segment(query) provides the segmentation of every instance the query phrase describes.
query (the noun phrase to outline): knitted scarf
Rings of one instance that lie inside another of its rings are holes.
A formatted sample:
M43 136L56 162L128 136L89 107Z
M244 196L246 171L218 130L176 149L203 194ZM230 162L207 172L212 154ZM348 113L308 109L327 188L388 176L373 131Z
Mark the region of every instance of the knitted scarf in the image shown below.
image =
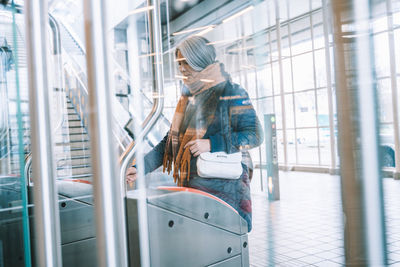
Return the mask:
M224 71L223 64L217 62L210 65L203 70L188 78L184 82L189 92L183 93L178 102L173 118L168 136L163 159L163 172L167 171L169 175L174 165L173 174L174 182L181 186L185 180L189 180L190 174L190 167L191 153L189 147L184 148L188 142L197 139L201 139L205 134L208 127L214 119L214 115L221 95L225 87L225 83L228 78Z

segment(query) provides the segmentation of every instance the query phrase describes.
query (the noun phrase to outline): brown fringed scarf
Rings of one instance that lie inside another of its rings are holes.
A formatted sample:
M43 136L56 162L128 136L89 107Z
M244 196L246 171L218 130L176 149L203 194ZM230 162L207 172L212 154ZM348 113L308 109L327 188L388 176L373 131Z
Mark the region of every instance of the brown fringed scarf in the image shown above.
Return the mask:
M190 95L182 95L178 103L174 114L165 149L163 160L163 171L171 172L172 164L174 164L174 169L173 173L174 181L178 186L182 186L185 180L189 180L190 172L190 167L191 153L189 147L184 150L184 146L190 141L197 139L201 139L205 134L208 127L214 119L214 115L218 104L219 98L225 88L225 83L228 78L223 68L222 64L217 62L207 67L202 71L184 81L190 92Z

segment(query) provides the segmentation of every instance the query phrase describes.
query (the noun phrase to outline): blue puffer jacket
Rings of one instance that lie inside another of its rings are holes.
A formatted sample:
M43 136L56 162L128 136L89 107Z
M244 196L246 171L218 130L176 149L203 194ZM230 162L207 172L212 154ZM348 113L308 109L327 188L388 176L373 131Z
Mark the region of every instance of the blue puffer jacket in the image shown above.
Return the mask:
M263 137L262 128L246 91L237 84L228 81L221 96L215 114L215 119L209 126L206 133L203 138L210 139L211 147L211 152L215 152L224 151L228 153L233 153L250 149L258 146L262 143ZM251 230L251 204L248 171L247 166L243 164L243 173L241 178L237 180L217 179L204 179L197 176L197 172L196 163L197 157L192 157L191 161L190 176L190 181L185 185L208 192L219 197L233 206L248 223L249 231ZM165 149L165 145L168 136L168 132L163 140L145 156L145 173L151 172L161 166Z

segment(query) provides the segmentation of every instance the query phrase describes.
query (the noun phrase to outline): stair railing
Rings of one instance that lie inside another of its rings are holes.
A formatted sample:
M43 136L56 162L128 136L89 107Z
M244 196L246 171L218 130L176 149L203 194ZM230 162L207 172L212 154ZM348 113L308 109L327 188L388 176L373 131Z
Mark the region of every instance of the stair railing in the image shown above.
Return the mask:
M153 0L154 4L154 9L153 13L149 12L150 21L149 22L150 35L152 48L154 55L152 58L153 74L153 107L150 113L144 121L143 128L139 135L135 137L136 144L129 146L124 157L121 158L120 179L122 192L126 194L126 173L127 169L131 164L139 145L149 133L161 115L164 105L164 95L163 84L164 78L162 64L162 43L160 15L159 5L159 1Z
M65 99L64 88L63 69L63 65L61 53L62 52L61 47L61 42L60 31L59 26L56 20L52 17L49 12L49 25L52 31L53 42L52 55L56 58L57 62L56 66L57 70L56 74L56 87L60 96L57 98L59 103L55 106L62 112L65 108ZM60 116L61 119L58 121L56 127L54 127L54 132L57 132L62 126L65 120L63 116Z
M11 156L10 149L11 147L9 135L9 131L10 125L9 127L8 112L8 105L7 98L8 100L7 91L6 71L7 66L6 59L7 61L6 54L7 56L5 49L2 47L0 47L1 54L0 67L1 74L0 85L0 97L2 102L1 105L2 109L1 113L2 115L0 129L0 144L2 147L0 147L3 150L3 144L5 148L5 154L0 153L0 159L4 159L4 158L8 157L7 164L8 171L12 170L11 169L11 161L10 154Z

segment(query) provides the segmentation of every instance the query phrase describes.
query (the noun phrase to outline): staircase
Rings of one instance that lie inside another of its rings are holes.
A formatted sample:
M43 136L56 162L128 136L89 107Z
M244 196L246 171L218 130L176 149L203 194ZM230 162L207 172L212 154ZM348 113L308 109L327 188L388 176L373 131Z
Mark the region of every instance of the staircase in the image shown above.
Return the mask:
M68 122L64 128L66 132L63 136L65 141L56 143L56 149L61 152L57 154L57 179L70 180L77 179L87 181L91 181L92 176L90 162L90 155L91 153L88 133L86 128L83 126L82 121L76 109L69 99L67 97L67 112Z
M16 13L16 47L14 47L14 38L11 18L7 17L9 25L2 27L0 38L5 39L10 48L13 53L14 59L14 63L11 69L6 74L5 81L7 89L8 105L8 139L9 147L2 145L1 161L0 168L0 174L7 174L19 176L21 169L19 158L19 147L18 132L22 130L24 149L24 157L28 156L31 150L30 139L30 120L29 115L27 63L23 27L18 25L23 25L24 21L23 15ZM90 165L90 153L89 138L87 132L75 107L62 90L56 89L53 92L53 99L64 99L65 105L64 111L60 113L60 108L55 104L52 111L53 117L60 117L58 118L52 118L53 128L62 123L53 134L54 150L56 161L57 179L70 180L76 179L90 181L92 176ZM20 102L22 125L22 129L18 129L17 105L16 63L18 63L19 89L21 101ZM82 51L73 51L75 52L82 53Z

